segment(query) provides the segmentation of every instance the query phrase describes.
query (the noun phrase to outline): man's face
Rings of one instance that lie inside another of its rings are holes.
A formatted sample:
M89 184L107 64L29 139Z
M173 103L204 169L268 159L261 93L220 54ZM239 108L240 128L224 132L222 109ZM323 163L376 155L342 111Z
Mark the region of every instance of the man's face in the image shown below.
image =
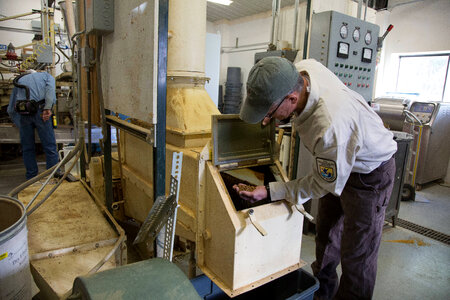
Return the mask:
M295 109L296 98L295 91L294 93L287 95L282 101L271 106L268 113L267 113L262 122L262 125L265 126L270 123L271 118L275 118L278 120L283 120L289 118L294 111Z

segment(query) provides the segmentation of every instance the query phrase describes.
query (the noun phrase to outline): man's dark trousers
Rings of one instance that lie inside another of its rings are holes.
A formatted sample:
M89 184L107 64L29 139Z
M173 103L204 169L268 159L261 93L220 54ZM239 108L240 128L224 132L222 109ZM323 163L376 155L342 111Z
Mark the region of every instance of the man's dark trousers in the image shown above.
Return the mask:
M340 197L328 194L319 200L318 214L316 225L316 260L312 265L313 272L320 282L320 287L315 295L315 299L372 299L376 276L378 252L386 210L393 188L395 171L395 159L391 158L369 174L352 173L349 178ZM342 275L339 282L336 270L340 261L342 266Z
M35 150L35 128L37 130L42 146L46 156L46 167L48 169L57 164L59 160L54 132L51 119L44 122L41 117L42 113L42 109L40 108L36 114L29 116L20 115L20 135L23 154L23 158L26 169L26 178L30 179L34 177L38 174L38 169Z

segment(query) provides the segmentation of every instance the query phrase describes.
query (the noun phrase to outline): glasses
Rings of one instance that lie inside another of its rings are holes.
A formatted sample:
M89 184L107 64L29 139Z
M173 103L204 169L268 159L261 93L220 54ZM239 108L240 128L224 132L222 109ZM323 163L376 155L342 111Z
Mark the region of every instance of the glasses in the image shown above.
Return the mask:
M287 97L283 98L282 100L271 113L266 114L263 120L266 118L272 119L270 118L272 118L274 114L282 104Z

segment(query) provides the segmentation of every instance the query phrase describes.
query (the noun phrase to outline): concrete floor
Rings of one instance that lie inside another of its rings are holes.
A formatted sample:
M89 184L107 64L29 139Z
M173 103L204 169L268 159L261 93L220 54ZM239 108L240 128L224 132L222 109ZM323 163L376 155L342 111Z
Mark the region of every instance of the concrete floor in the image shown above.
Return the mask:
M383 233L379 254L377 283L375 288L374 299L450 299L450 246L400 227L386 227ZM399 217L409 221L441 232L450 235L450 188L436 184L429 184L417 193L417 201L411 202L402 202L399 213ZM25 172L21 158L0 161L0 194L5 194L25 180L24 176ZM301 258L309 264L304 269L312 273L310 265L314 260L315 243L313 234L303 235L302 253ZM175 259L182 269L186 270L186 261L190 255L183 255ZM40 163L38 168L45 169L45 163ZM44 158L40 155L39 160L43 162Z
M398 227L386 226L383 232L379 253L377 279L374 294L374 299L388 299L392 300L399 299L450 299L450 246L411 231ZM411 202L401 202L399 213L399 218L403 219L428 228L450 235L450 188L433 183L424 187L422 191L417 192L417 201ZM315 249L314 234L303 235L303 240L301 258L309 263L304 269L312 273L310 265L315 259ZM341 274L340 265L337 273Z

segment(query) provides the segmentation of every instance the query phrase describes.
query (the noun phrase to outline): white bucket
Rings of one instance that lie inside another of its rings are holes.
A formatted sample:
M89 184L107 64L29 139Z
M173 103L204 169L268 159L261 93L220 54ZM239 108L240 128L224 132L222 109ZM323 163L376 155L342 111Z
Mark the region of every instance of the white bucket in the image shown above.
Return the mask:
M76 146L64 146L63 149L58 152L59 154L59 159L61 160L69 154L75 147ZM77 162L70 172L73 176L80 177L80 164L79 159ZM70 161L65 164L64 168L65 170L69 168L75 160L76 158L76 156L74 156Z
M22 203L16 199L6 196L0 196L0 300L19 299L31 299L32 295L31 284L31 276L29 264L27 230L26 223L27 221L25 209Z

